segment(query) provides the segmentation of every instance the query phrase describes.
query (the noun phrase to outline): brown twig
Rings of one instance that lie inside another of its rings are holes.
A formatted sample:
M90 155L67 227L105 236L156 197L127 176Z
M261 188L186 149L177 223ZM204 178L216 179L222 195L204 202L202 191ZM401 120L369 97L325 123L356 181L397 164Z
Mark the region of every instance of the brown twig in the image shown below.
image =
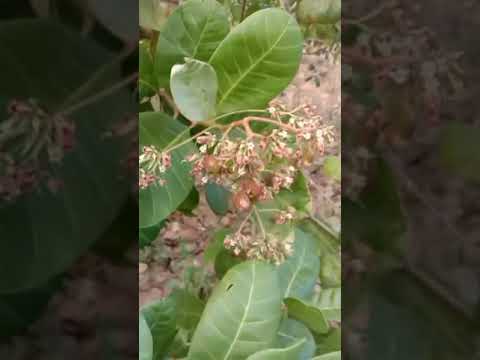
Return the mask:
M175 119L179 116L180 112L173 99L166 91L165 89L161 89L158 91L158 95L165 100L172 109L173 109L174 113L174 117Z
M293 133L298 133L298 129L292 126L279 121L268 118L254 116L250 116L244 118L240 120L235 121L230 124L225 126L228 126L227 130L224 135L225 136L231 131L233 127L238 126L242 126L245 130L248 138L257 137L263 137L263 136L254 132L251 128L250 123L254 121L273 124L274 125Z

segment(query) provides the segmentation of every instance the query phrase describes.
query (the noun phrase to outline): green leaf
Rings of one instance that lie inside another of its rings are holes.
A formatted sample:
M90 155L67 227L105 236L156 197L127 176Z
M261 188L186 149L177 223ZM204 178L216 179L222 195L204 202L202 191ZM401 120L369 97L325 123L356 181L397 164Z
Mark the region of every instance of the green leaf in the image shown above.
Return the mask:
M172 345L169 350L169 356L171 356L164 359L164 360L185 359L188 354L190 339L190 331L180 328L175 337Z
M220 44L211 58L210 63L216 70L219 82L219 93L217 105L217 113L222 114L242 110L263 108L275 97L287 87L297 72L302 55L303 39L300 29L294 18L284 11L279 9L266 9L254 13L233 29L231 33Z
M146 40L139 41L139 90L140 100L146 97L150 97L156 94L158 88L154 72L153 61L153 57L150 46L150 42Z
M341 272L340 249L340 240L337 235L317 221L310 218L307 218L298 225L300 229L316 240L318 252L317 253L320 257L320 279L323 287L339 287L341 282Z
M218 278L222 278L227 272L229 270L236 265L241 263L243 260L238 257L234 256L231 252L224 248L220 250L215 259L214 268L215 268L215 272Z
M310 360L315 353L315 341L309 329L302 323L292 319L283 319L280 329L277 336L277 346L284 348L292 345L300 340L305 340L302 347L301 351L295 359L302 360Z
M218 215L226 215L229 209L230 205L230 192L222 186L212 182L209 182L206 187L206 198L209 205L212 210Z
M57 277L55 279L38 288L19 293L9 294L0 294L0 317L2 320L2 325L0 329L0 338L9 338L17 335L39 317L47 306L51 298L60 287L61 283Z
M163 360L163 358L166 354L169 347L173 341L176 334L176 312L175 303L171 297L157 302L146 305L141 309L141 313L144 317L147 323L151 333L153 341L153 360Z
M341 179L341 162L339 157L337 156L327 156L325 159L323 166L324 173L329 177L335 180L340 181Z
M173 301L175 302L177 314L177 326L184 329L189 330L193 330L197 325L199 321L205 306L203 302L194 295L187 291L182 289L175 289L170 296Z
M337 252L333 254L329 253L325 253L321 255L320 279L322 287L326 288L339 287L341 283L341 263L340 254L341 253Z
M143 315L139 313L139 360L153 360L153 341L151 333L147 323Z
M139 24L142 28L160 31L165 22L166 22L168 10L168 5L161 0L139 0Z
M139 229L139 244L140 248L147 246L155 240L164 224L164 220L158 224L150 227L140 228Z
M208 64L204 62L192 59L186 59L186 63L182 65L174 65L171 72L170 85L173 98L180 112L188 119L193 122L204 121L208 120L214 117L218 86L217 77L214 69Z
M341 350L341 327L334 327L326 334L313 334L316 342L316 354L319 355L326 354L332 352Z
M257 352L269 348L274 342L281 319L281 297L276 272L273 266L261 262L249 261L238 265L231 269L217 286L208 302L192 341L188 359L192 360L223 359L221 360L244 359Z
M224 7L214 0L188 0L180 5L169 17L159 37L157 45L155 64L155 69L160 87L167 87L170 78L171 68L176 64L183 63L185 57L196 59L202 61L208 61L219 44L223 40L230 30L230 26L227 13Z
M341 360L341 351L335 351L337 352L333 352L317 356L312 359L313 360Z
M227 229L221 229L216 231L206 248L204 254L204 260L206 263L215 262L216 257L221 251L225 249L224 246L224 240L227 234L229 234L231 231Z
M182 202L176 210L180 211L185 214L189 215L193 215L193 210L195 210L196 209L198 205L200 200L200 196L198 191L196 188L192 188L192 189L187 198Z
M313 208L311 194L308 185L308 181L306 177L303 172L299 171L293 183L289 189L284 189L280 191L274 200L278 205L278 207L282 209L286 209L290 206L294 208L298 211L307 214L311 212Z
M317 295L313 301L316 305L322 312L326 319L332 321L332 320L339 321L341 320L341 287L335 288L323 288Z
M139 201L140 205L139 224L141 228L152 226L158 223L170 215L188 197L193 185L192 177L190 174L190 166L184 160L187 155L195 150L194 146L192 142L188 143L172 152L172 166L165 174L166 184L162 186L158 185L154 185L139 191ZM154 145L157 149L162 150L181 133L188 128L165 114L149 112L147 113L141 113L139 117L139 131L140 145Z
M285 348L263 350L248 357L247 360L285 360L298 359L306 341L307 340L303 339L290 346Z
M294 254L287 259L284 263L279 266L278 271L280 284L284 298L293 297L305 300L311 299L320 268L320 259L317 253L317 248L315 240L302 231L297 229L295 232L295 239Z
M478 150L478 140L480 137L480 129L460 124L454 124L446 127L442 130L440 141L440 159L447 170L452 172L454 175L458 175L469 181L480 182L480 154Z
M297 16L299 20L302 24L332 24L336 23L340 20L341 16L341 0L301 0L297 8Z
M288 308L289 317L300 321L307 325L309 329L315 332L322 334L327 333L329 329L329 324L326 318L318 307L308 304L300 299L294 298L288 298L284 301Z
M139 35L138 23L136 21L132 21L132 17L137 19L139 12L138 4L136 1L128 0L104 0L100 1L89 1L90 9L96 16L99 22L109 29L112 33L128 43L134 43L138 41Z
M68 152L61 165L45 164L47 169L55 178L63 181L63 188L56 193L49 191L44 181L40 185L38 191L18 198L13 202L0 202L0 233L3 239L0 243L0 292L15 292L41 286L51 277L64 271L102 235L120 211L131 189L131 183L125 175L124 161L127 157L130 141L126 139L102 139L101 134L112 127L118 126L128 113L137 111L132 96L127 90L118 92L70 115L76 126L76 143L72 151ZM95 43L55 22L44 20L20 20L0 23L0 66L9 71L4 71L0 85L0 124L5 120L5 100L34 98L50 111L57 111L60 106L101 67L112 62L113 56ZM92 96L94 91L107 88L121 79L120 67L112 67L95 85L83 94L82 98Z

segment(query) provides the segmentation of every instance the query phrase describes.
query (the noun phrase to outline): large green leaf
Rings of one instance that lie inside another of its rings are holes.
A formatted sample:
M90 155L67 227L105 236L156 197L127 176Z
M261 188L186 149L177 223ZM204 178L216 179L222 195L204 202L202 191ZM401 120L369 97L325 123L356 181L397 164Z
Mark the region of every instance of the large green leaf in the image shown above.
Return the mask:
M171 68L176 64L183 63L185 57L193 58L203 61L208 61L220 42L223 40L230 30L228 16L224 7L214 0L188 0L178 7L169 17L159 37L157 47L155 65L156 72L160 86L167 87L170 77Z
M217 77L214 69L207 63L192 59L186 59L186 63L173 66L171 73L170 85L173 98L180 112L189 120L194 122L210 120L215 114L215 109L218 86Z
M301 352L306 341L307 340L303 339L296 342L296 343L285 348L267 349L254 354L248 357L247 360L286 360L299 359Z
M320 255L320 278L322 286L327 287L339 287L341 280L340 242L339 235L328 228L317 219L308 218L299 223L299 228L317 241L318 255Z
M71 152L67 153L61 165L50 166L49 171L65 185L59 192L52 194L42 182L39 191L17 198L14 202L0 203L0 231L2 238L0 242L0 292L13 292L23 289L37 287L72 264L108 227L118 213L130 190L131 184L125 176L124 160L127 156L129 142L118 139L103 140L101 134L121 121L130 112L136 112L136 107L130 94L126 91L121 91L70 115L76 125L76 144ZM0 25L0 65L4 70L0 87L0 122L4 120L5 100L34 98L51 111L57 111L59 106L101 67L112 61L112 55L96 44L60 25L46 20L20 20L13 22L5 22ZM112 69L95 86L96 91L110 86L121 79L120 69ZM84 93L84 97L93 95L91 90Z
M298 355L295 359L300 360L310 360L315 353L316 346L315 345L315 340L312 334L306 326L300 322L288 318L283 320L279 331L277 337L277 344L280 348L284 348L292 345L303 339L305 341Z
M326 319L330 320L341 321L341 287L336 288L324 288L318 293L313 301L316 305L323 313Z
M193 360L214 360L218 359L227 360L242 360L259 351L270 348L275 340L281 317L281 296L276 273L273 266L262 262L248 261L234 267L228 272L214 291L206 307L193 338L188 359Z
M190 153L194 151L194 144L190 142L178 148L172 152L172 165L165 175L166 185L154 185L139 191L140 212L139 217L139 224L141 228L152 226L157 224L168 216L187 198L193 185L192 177L190 174L190 166L184 161L186 156ZM182 132L186 130L187 127L165 114L161 113L148 112L140 114L139 133L140 145L154 145L159 150L163 149Z
M152 335L150 331L149 327L143 315L139 313L139 360L153 360L153 342Z
M201 300L191 293L183 289L175 289L172 293L170 297L175 303L177 314L177 326L186 330L194 330L198 323L200 319L205 306L205 305Z
M150 43L148 40L143 40L139 42L139 94L141 99L155 95L157 91L158 85L157 87L156 79L154 74L153 57L151 52Z
M215 68L219 81L219 93L217 107L217 113L226 113L241 110L263 108L289 84L297 72L302 54L303 40L300 29L294 18L284 11L279 9L264 9L253 14L236 27L232 31L217 48L210 61L211 65Z
M141 313L145 319L147 323L151 333L153 341L153 360L162 360L166 353L176 334L176 310L175 303L171 297L157 302L146 305L141 309Z
M311 299L315 285L317 281L320 268L320 259L317 253L317 248L315 240L310 236L302 231L297 229L295 232L295 239L294 254L287 259L283 264L279 266L278 270L281 288L284 298L291 297L295 297L306 300Z
M323 334L328 332L329 328L329 324L326 318L322 312L318 307L313 304L308 303L296 298L287 298L284 303L287 305L289 317L300 321L307 325L309 329L317 333Z
M316 354L319 355L341 350L341 327L334 327L326 334L313 334L316 342Z
M335 351L337 352L333 352L317 356L312 359L313 360L341 360L341 351Z

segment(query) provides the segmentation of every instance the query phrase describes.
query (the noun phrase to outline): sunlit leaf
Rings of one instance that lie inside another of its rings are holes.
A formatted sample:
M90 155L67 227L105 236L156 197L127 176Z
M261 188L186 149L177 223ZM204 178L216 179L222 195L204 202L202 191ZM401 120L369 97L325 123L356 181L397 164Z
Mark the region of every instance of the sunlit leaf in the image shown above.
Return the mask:
M216 70L219 82L219 90L217 108L219 114L242 110L262 108L271 100L286 88L297 72L302 54L303 40L300 29L294 18L283 10L271 8L259 11L250 16L239 25L234 28L218 47L209 62Z
M259 351L269 348L274 343L281 316L281 300L277 277L273 266L259 262L249 261L233 267L216 287L208 302L192 341L188 359L195 360L220 359L224 360L243 359Z
M218 87L217 77L215 71L209 64L193 59L186 59L186 63L181 65L179 64L172 67L170 82L170 86L173 98L180 112L188 119L193 122L205 121L214 117L215 113L216 98Z
M171 69L174 65L183 63L185 57L196 59L202 61L208 61L220 42L224 39L230 29L228 18L225 8L220 4L214 0L189 0L182 3L169 17L160 34L157 45L155 60L155 69L160 86L167 87L169 82Z

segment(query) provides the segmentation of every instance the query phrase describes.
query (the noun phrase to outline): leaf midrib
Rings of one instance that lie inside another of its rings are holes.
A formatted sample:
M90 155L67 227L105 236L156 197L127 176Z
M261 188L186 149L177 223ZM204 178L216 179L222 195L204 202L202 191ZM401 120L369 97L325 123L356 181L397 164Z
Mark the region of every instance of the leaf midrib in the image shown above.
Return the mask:
M245 77L249 75L254 68L256 67L269 55L282 39L286 33L292 20L289 19L284 29L278 38L270 48L255 62L250 66L244 74L240 76L238 80L232 85L228 91L226 91L217 104L217 107L220 107L228 96L232 93L245 78ZM211 64L216 55L218 50L222 48L222 46L219 46L212 56L209 62ZM228 40L228 37L224 40L224 41Z
M239 337L243 327L245 325L246 319L248 315L252 301L253 296L253 292L255 281L256 273L255 269L256 265L254 262L252 265L252 280L250 288L249 297L242 318L238 327L237 332L228 350L223 359L223 360L227 360L229 357Z
M306 246L303 246L303 251L301 256L297 264L297 268L296 269L292 276L292 277L288 285L284 296L285 298L289 296L291 289L291 288L299 273L301 269L301 265L303 264L306 254Z
M210 12L206 19L205 24L199 36L198 41L192 53L192 58L196 58L197 53L201 43L202 43L203 37L205 33L206 28L207 28L210 21L213 15L213 11L211 12Z

